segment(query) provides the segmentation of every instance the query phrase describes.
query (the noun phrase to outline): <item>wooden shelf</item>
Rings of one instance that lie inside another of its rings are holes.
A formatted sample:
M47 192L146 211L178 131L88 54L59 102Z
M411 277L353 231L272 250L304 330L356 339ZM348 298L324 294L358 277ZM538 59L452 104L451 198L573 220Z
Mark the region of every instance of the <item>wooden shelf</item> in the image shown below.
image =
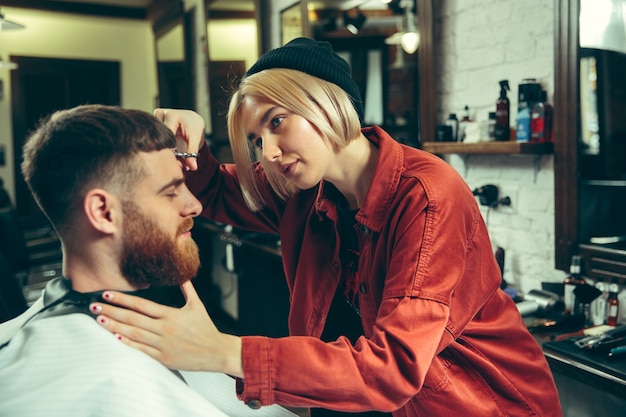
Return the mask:
M549 154L553 153L554 143L536 143L508 141L496 142L464 143L452 142L423 142L423 150L437 154L524 154L534 155Z

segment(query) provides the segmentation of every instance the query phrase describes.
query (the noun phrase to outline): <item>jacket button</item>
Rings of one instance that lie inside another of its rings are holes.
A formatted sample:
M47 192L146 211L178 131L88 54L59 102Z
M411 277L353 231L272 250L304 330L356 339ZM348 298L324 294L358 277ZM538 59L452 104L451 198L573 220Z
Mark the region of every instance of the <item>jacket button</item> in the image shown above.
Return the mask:
M365 294L367 293L367 287L365 283L360 283L358 287L360 293Z
M252 409L260 409L262 405L260 400L256 399L254 399L247 402L248 407L249 407Z

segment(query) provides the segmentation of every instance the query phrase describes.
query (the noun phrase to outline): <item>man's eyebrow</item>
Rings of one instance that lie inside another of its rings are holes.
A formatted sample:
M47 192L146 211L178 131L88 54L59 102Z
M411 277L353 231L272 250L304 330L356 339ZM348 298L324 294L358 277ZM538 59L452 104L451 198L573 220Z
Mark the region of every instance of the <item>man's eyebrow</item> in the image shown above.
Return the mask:
M180 177L182 178L175 178L170 181L159 189L158 193L164 192L166 190L171 187L177 187L184 183L184 177Z
M279 106L272 106L265 112L261 118L260 123L261 127L262 126L267 123L268 120L272 111L278 107ZM255 139L257 135L253 132L252 132L247 135L247 140L251 141Z

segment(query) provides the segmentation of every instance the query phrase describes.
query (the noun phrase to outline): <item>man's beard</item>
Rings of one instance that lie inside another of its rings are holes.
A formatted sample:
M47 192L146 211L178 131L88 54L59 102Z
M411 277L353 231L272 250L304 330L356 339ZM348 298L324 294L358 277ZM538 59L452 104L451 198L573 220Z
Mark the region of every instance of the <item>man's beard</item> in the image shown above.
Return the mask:
M197 244L191 239L185 239L183 243L177 242L180 234L190 229L194 223L191 218L185 220L179 227L174 237L169 236L154 222L142 213L138 206L131 202L123 202L124 217L123 232L123 245L121 257L121 270L128 282L138 287L143 287L147 285L164 286L171 286L178 285L191 279L196 275L200 264Z

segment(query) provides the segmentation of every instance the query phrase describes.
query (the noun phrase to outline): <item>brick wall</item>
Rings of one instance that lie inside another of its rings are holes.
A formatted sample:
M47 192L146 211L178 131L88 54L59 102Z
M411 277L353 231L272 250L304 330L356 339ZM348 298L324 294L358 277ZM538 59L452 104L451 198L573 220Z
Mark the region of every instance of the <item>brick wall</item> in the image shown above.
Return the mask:
M472 118L479 122L486 122L489 111L495 111L495 102L499 94L499 80L508 79L511 87L509 98L511 102L511 124L515 125L518 85L525 78L536 78L548 92L548 100L552 97L554 82L554 3L546 0L529 0L525 2L489 0L448 0L435 3L435 55L437 82L438 123L443 123L449 113L454 112L460 115L465 105L469 105ZM448 160L461 174L472 189L487 184L493 184L499 187L501 197L510 196L511 206L492 209L480 206L488 226L494 247L501 246L506 250L505 280L525 292L540 287L542 281L561 282L566 274L554 269L554 175L552 155L538 157L528 156L473 155L469 156L448 155Z

